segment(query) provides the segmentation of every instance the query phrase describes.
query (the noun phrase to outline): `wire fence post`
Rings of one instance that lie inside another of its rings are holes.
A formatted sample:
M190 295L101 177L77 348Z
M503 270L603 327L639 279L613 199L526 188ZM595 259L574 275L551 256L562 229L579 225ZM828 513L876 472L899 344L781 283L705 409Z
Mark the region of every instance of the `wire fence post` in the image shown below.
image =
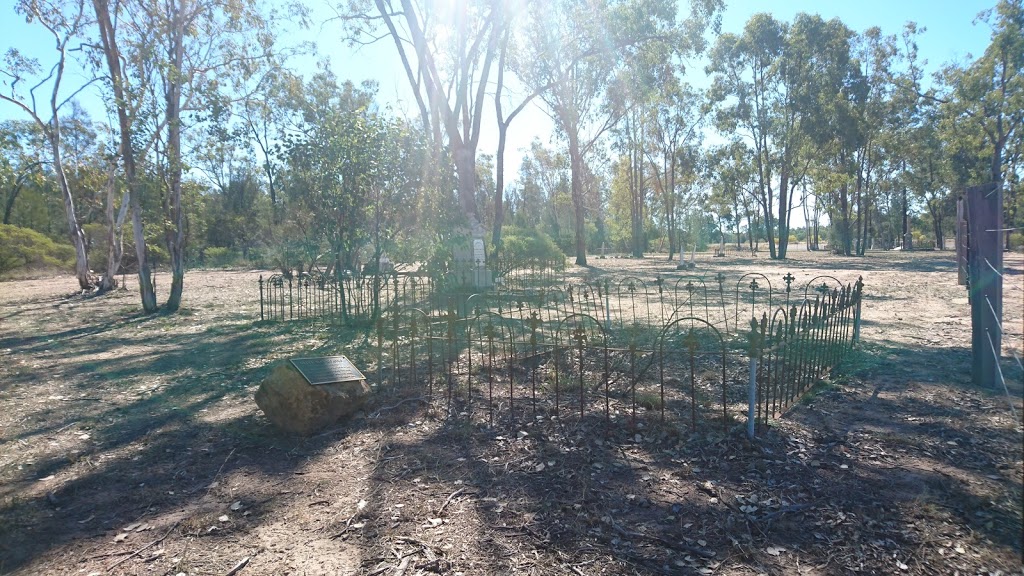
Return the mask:
M1000 187L995 182L968 188L966 195L968 230L968 287L970 299L972 327L972 380L976 386L995 387L997 382L1002 338L1002 275L1003 263L1001 238L1002 222L1002 196Z
M957 198L957 208L955 238L956 254L958 273L958 285L966 286L968 277L968 232L967 211L966 202L963 196Z

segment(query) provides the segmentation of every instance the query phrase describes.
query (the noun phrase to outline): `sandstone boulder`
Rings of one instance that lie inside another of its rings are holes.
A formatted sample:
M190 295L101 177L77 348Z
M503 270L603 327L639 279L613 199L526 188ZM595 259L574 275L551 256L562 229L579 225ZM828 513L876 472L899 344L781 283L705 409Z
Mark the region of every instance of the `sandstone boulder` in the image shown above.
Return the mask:
M285 431L302 435L309 435L355 413L365 405L371 391L365 380L313 386L309 384L299 371L288 362L275 368L260 386L255 395L256 404L273 423Z

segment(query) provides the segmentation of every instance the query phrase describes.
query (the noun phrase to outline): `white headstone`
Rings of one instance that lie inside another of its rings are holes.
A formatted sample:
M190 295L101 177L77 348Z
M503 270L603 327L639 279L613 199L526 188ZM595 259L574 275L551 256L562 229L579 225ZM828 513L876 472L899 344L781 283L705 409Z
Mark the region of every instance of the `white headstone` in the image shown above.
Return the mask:
M483 240L478 238L473 240L473 253L474 263L479 266L483 266L485 262L485 257L484 244Z

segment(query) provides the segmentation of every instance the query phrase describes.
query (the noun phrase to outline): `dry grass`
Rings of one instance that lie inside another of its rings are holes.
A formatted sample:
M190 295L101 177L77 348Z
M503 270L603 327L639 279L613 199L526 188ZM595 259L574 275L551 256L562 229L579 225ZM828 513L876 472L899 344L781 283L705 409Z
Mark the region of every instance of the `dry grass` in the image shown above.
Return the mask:
M738 431L690 430L685 426L606 427L590 419L520 421L515 429L436 417L436 410L413 401L383 412L417 391L380 389L368 414L308 440L282 436L257 412L251 395L273 364L291 356L342 353L367 366L366 333L319 324L258 324L257 272L189 272L183 313L142 317L133 290L90 299L71 295L71 278L0 283L0 574L225 574L248 556L241 574L664 574L1015 573L1021 571L1021 423L1011 416L1007 400L1021 404L1019 379L1011 383L1011 395L972 388L968 381L969 311L948 253L872 254L862 259L796 253L788 263L735 258L700 260L698 271L738 273L757 269L775 277L790 271L805 281L818 274L866 277L864 345L820 392L791 411L751 444ZM1020 256L1008 259L1005 350L1021 354L1022 266ZM674 274L674 264L662 260L595 260L591 273ZM659 398L644 398L640 406L654 409Z

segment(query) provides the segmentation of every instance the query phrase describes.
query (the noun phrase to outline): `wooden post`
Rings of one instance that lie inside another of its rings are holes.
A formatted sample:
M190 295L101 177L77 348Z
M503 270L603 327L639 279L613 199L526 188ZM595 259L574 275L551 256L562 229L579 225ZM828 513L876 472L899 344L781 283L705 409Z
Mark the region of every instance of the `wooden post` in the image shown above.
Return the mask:
M971 308L972 328L972 379L976 386L995 387L1001 346L1002 297L1002 279L1003 267L1001 233L1002 227L1002 190L995 182L968 188L966 196L969 241L968 260L968 282Z
M967 222L968 217L965 199L962 196L957 199L957 209L955 239L956 256L958 271L958 285L967 285L968 271L968 227Z

